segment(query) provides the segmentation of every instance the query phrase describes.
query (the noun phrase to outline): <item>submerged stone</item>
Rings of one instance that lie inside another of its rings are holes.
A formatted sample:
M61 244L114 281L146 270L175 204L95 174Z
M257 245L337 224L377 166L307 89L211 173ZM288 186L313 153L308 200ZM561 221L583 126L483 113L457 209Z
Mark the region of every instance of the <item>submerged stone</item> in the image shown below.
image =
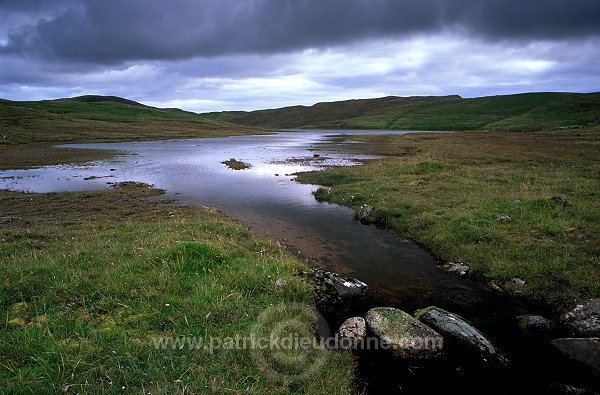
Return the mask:
M482 333L461 317L457 315L436 307L432 306L427 308L419 310L415 315L418 320L433 328L443 336L448 345L452 346L461 351L465 351L475 357L478 361L491 366L504 366L508 364L508 358Z
M392 354L399 358L423 360L437 357L442 354L443 342L442 336L431 328L420 322L407 313L401 310L389 307L378 307L370 310L366 313L365 319L368 329L380 339L383 344L391 350Z

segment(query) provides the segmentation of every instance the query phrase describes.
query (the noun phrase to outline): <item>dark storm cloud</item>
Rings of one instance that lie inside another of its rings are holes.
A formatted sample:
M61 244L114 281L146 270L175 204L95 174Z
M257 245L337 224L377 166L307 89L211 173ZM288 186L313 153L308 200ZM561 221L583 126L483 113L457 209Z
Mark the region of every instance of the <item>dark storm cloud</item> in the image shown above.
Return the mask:
M167 1L129 0L108 2L103 0L66 0L62 2L62 10L40 19L36 15L46 2L30 0L0 0L0 12L31 12L31 20L12 28L4 45L0 46L0 53L75 62L115 64L138 60L165 60L247 53L272 53L331 46L364 39L404 37L421 33L439 33L450 29L487 40L559 40L600 34L600 1L594 0L171 0Z

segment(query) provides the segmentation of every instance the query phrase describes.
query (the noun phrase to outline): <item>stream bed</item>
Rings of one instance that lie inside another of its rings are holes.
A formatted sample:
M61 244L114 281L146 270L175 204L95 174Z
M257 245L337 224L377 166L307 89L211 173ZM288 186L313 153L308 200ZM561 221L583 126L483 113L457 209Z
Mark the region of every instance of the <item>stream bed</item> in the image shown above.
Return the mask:
M407 366L382 355L358 353L360 388L367 394L406 394L439 391L460 392L464 394L510 394L543 393L551 383L581 380L558 356L519 334L516 323L516 315L535 312L532 308L493 292L472 281L439 269L435 258L428 251L388 230L362 224L355 219L351 209L337 205L317 202L312 194L318 186L295 182L293 173L335 166L353 166L373 157L357 153L356 144L343 138L353 134L392 133L388 131L352 131L302 130L262 135L139 142L65 145L71 149L88 148L116 150L114 159L79 165L52 166L25 170L0 171L0 188L36 192L52 192L107 188L113 183L128 181L144 182L166 190L166 198L173 198L182 203L213 207L251 227L254 232L281 243L299 255L309 265L360 279L369 285L369 295L348 305L338 312L325 315L333 330L347 317L364 314L370 307L387 306L399 308L411 314L417 309L434 305L463 316L493 340L513 361L509 368L498 370L466 369L449 361L432 367ZM233 170L221 163L232 158L251 165L249 169Z

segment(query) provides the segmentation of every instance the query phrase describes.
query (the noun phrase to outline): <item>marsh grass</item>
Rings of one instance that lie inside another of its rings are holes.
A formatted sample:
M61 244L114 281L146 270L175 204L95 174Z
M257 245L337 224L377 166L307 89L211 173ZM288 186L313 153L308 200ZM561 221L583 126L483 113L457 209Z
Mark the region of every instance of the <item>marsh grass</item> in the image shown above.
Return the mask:
M235 335L248 336L259 314L270 306L283 302L312 303L312 292L294 275L304 267L277 244L259 238L239 223L214 210L175 206L158 199L160 192L143 184L124 183L111 190L45 194L31 194L1 191L2 211L0 222L0 386L5 393L120 393L276 394L303 393L309 394L352 393L352 356L345 352L330 353L325 366L315 376L301 382L287 385L271 381L254 362L249 349L210 349L189 347L154 347L157 338L222 338ZM274 287L273 283L280 276L288 282L285 288Z
M526 280L526 289L517 295L540 302L554 310L571 309L579 300L600 296L600 127L550 133L476 133L387 135L351 138L369 142L369 152L391 156L386 159L371 161L362 166L299 174L298 180L326 186L316 191L317 199L344 204L358 210L363 203L376 207L371 220L385 227L391 228L423 245L444 261L458 261L470 264L474 275L484 281L494 279L502 281L510 293L515 291L511 279L518 277ZM511 220L496 220L496 214L510 216ZM567 205L563 206L561 196L568 197Z

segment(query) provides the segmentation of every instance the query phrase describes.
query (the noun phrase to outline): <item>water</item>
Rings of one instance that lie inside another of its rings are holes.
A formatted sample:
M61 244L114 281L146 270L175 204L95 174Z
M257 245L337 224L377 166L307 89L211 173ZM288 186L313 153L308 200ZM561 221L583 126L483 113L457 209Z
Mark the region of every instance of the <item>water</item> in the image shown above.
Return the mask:
M317 202L311 194L318 186L297 184L292 173L340 165L351 166L360 164L359 160L374 158L357 152L355 143L345 141L338 136L362 133L391 133L375 131L339 131L310 130L283 132L267 135L140 142L67 145L71 148L111 149L119 152L112 160L95 162L77 166L54 166L24 170L0 171L0 188L38 192L50 192L105 188L116 182L127 181L144 182L166 190L168 195L185 204L194 204L216 208L248 225L257 233L278 241L297 253L311 265L355 277L369 284L370 296L345 307L342 313L363 315L367 309L376 306L393 306L412 313L419 308L435 305L459 314L467 318L515 356L522 359L521 353L529 347L517 338L515 316L527 312L527 307L491 292L475 283L439 269L434 258L428 251L389 231L363 225L354 219L351 209L336 205ZM517 384L525 378L520 368L498 377L496 372L469 378L469 382L456 383L459 374L454 370L435 368L426 372L447 380L444 388L476 393L520 393L517 388L529 390L545 383L551 358L535 349L540 358L530 357L541 366L526 373L530 386ZM369 393L409 393L440 381L428 381L421 374L380 356L363 355L360 359L359 375ZM251 169L233 170L220 163L231 158L251 164ZM330 314L327 318L334 329L347 316ZM411 390L411 380L418 380L417 388Z

